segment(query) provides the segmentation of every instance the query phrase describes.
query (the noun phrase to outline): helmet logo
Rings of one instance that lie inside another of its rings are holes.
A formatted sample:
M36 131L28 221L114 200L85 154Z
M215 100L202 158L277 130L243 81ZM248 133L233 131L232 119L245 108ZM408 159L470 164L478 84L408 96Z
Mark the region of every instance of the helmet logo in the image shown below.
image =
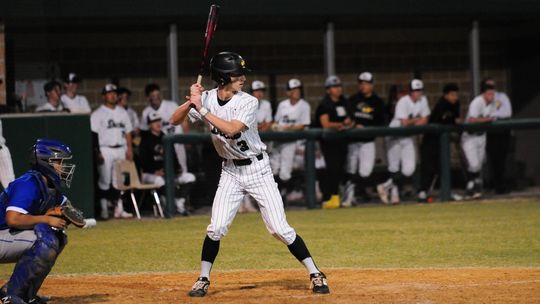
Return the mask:
M245 61L243 59L240 61L240 65L243 67L241 68L245 68Z

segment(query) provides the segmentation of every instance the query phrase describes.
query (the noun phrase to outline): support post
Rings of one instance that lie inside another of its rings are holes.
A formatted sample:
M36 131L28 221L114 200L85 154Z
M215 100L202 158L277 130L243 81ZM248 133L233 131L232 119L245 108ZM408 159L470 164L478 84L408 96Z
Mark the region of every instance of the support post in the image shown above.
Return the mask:
M165 208L165 217L170 218L174 217L175 211L175 200L174 161L174 143L171 136L163 136L164 154L165 176L166 203Z
M335 50L334 29L334 25L332 22L328 22L325 34L324 44L325 52L324 51L325 57L325 68L326 76L335 75L336 71L335 66Z
M305 195L307 206L310 210L311 209L315 208L316 198L316 191L315 187L316 181L315 155L315 137L308 133L307 136L304 154L305 160L305 173L306 178L305 183ZM311 131L307 130L306 133Z
M170 92L170 99L174 101L179 102L179 98L178 71L178 53L177 32L177 28L176 24L171 24L169 27L169 32L167 40L167 53L168 73Z
M449 201L451 198L451 173L450 150L450 134L446 127L441 127L443 128L439 138L440 138L440 197L441 201Z
M479 23L477 20L473 20L472 26L469 37L470 43L470 67L472 86L472 95L471 99L480 94L480 44L479 27Z

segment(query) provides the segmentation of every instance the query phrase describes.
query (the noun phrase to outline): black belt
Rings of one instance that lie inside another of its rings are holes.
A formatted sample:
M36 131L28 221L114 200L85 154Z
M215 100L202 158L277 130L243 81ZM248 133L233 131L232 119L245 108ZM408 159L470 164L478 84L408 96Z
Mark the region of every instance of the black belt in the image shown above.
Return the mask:
M121 148L124 146L122 145L115 145L113 146L107 146L105 147L112 148Z
M253 162L252 161L251 159L232 159L233 163L237 166L244 166L249 165ZM257 161L258 159L259 161L263 159L263 153L261 153L256 156Z

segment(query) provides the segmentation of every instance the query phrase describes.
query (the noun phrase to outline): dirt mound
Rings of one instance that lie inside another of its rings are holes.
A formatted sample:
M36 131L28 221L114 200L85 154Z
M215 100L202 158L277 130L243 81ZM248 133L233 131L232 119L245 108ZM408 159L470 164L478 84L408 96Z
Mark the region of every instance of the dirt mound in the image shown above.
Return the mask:
M223 272L215 271L212 275L209 294L204 298L188 298L187 293L197 276L197 273L152 273L117 275L96 275L52 276L46 280L40 293L53 296L53 303L113 303L117 304L130 303L255 303L259 304L278 303L473 303L540 303L540 268L456 268L449 269L326 269L331 289L331 295L315 295L310 292L308 277L303 269L293 270L258 270Z

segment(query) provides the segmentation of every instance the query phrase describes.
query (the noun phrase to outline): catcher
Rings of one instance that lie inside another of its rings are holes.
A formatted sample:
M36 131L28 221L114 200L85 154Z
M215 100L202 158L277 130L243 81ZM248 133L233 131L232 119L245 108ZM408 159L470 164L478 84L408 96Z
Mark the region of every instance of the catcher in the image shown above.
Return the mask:
M9 280L0 290L2 303L22 304L27 303L46 303L49 298L36 295L39 289L52 268L57 258L67 243L67 236L64 231L70 223L82 227L85 223L81 212L71 206L68 200L60 191L61 187L69 188L76 165L64 162L72 158L71 148L57 140L39 139L31 149L30 163L32 168L10 184L0 195L0 263L16 263L13 272Z

